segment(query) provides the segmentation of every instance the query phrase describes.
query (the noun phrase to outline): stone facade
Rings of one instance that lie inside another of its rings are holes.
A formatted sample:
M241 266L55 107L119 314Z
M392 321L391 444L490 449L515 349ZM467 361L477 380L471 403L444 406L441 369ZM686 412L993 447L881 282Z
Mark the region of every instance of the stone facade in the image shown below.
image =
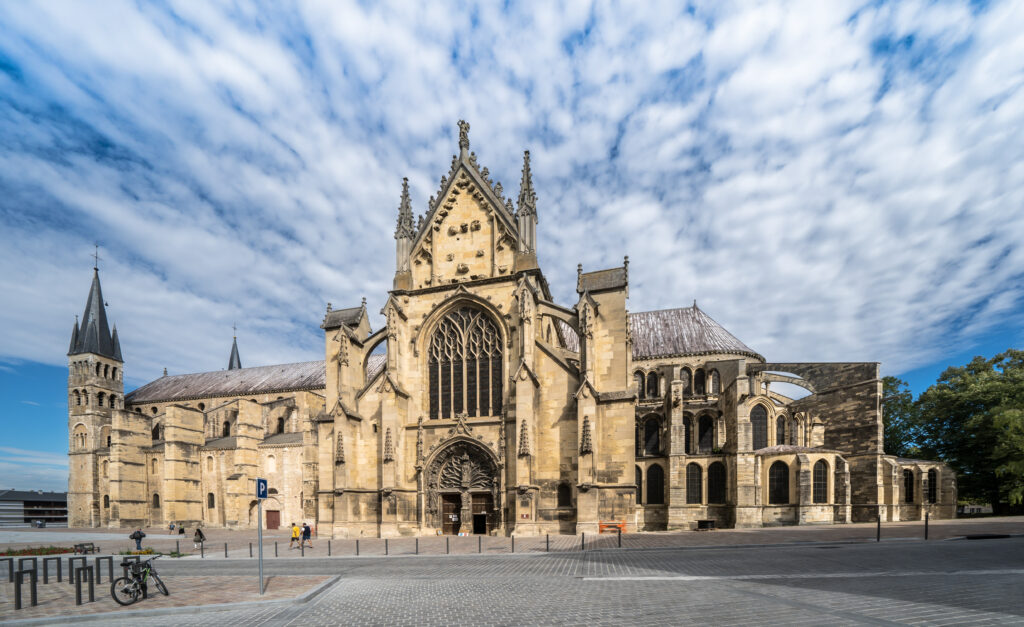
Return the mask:
M955 515L956 478L944 464L891 457L882 452L881 385L878 363L770 363L730 334L696 306L635 314L628 311L629 265L586 273L578 267L576 303L555 304L536 257L537 202L526 152L516 204L469 150L468 124L460 123L459 150L424 215L414 224L407 183L403 184L396 229L396 274L381 311L387 324L372 330L365 304L337 311L328 304L323 323L325 360L242 369L236 342L226 371L161 377L124 396L122 361L117 335L108 331L97 272L81 325L74 327L69 359L70 525L123 527L174 522L236 528L255 527L255 477L268 477L271 495L263 508L269 528L305 520L332 537L387 536L444 533L533 534L595 532L614 523L627 530L690 529L705 520L726 527L850 522L882 516L889 521ZM774 382L794 383L810 393L796 400L771 390Z

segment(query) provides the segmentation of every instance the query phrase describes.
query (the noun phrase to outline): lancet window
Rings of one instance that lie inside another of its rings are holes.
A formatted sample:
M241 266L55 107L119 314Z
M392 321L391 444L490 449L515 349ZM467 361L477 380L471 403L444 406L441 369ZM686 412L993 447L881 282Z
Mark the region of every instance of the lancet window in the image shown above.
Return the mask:
M462 307L449 313L442 319L431 337L428 358L431 418L453 418L456 414L465 413L470 417L499 415L502 409L502 346L501 335L489 316L476 308Z

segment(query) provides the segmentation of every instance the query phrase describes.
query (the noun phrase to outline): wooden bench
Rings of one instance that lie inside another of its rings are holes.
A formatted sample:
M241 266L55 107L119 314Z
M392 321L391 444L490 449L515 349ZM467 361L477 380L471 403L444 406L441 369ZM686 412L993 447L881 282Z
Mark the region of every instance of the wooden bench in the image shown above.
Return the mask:
M79 543L74 545L74 553L77 554L99 553L99 547L90 542L91 543Z
M715 520L697 520L697 531L715 530Z
M599 533L624 533L626 530L626 521L607 521L605 522L599 522Z

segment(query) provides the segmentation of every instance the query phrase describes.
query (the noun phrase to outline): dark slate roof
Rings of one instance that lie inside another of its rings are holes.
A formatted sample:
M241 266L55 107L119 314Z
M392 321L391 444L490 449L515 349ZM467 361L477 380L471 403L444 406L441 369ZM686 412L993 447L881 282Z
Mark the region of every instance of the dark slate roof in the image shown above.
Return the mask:
M621 267L585 273L580 274L577 289L578 293L591 292L596 292L611 289L618 289L626 286L628 282L628 275L626 267Z
M162 377L143 386L128 394L125 399L126 403L132 404L242 395L325 388L325 361L313 361L296 363Z
M108 323L97 269L94 267L94 275L82 318L80 326L73 330L72 337L73 346L69 350L69 355L90 353L121 360L119 344L115 346L116 334L112 337Z
M237 337L233 338L233 343L230 355L229 360L228 370L242 369L239 353L237 345Z
M260 445L263 446L281 446L293 444L301 444L303 440L303 433L282 433L269 436L262 441Z
M325 317L321 328L328 329L335 328L344 325L355 328L358 325L362 316L363 306L329 311Z
M208 440L202 448L211 449L232 449L236 448L236 437L233 436L229 437L224 437Z
M367 358L366 377L366 381L369 382L373 380L379 372L381 372L386 364L386 354L380 353L382 354L372 354Z
M8 490L0 490L0 501L5 502L17 501L26 502L57 502L66 501L67 497L67 492L55 492L29 491L6 489Z
M633 342L633 359L646 359L671 356L716 354L740 354L762 359L760 355L743 343L694 305L692 307L632 313L630 319Z

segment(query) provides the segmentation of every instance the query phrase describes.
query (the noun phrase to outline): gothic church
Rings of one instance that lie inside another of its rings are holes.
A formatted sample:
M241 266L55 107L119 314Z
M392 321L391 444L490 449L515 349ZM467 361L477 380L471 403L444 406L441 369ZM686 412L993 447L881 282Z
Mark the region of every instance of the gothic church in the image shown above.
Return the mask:
M538 208L527 151L515 203L469 150L468 124L459 122L459 150L424 215L415 220L406 183L397 209L395 282L383 305L386 326L372 329L365 304L345 309L325 308L323 361L242 368L236 339L225 371L164 376L124 395L124 365L116 326L111 334L96 270L82 320L73 327L69 355L69 514L72 527L129 527L177 522L242 529L256 527L255 477L267 477L271 493L263 508L266 529L303 520L332 537L464 534L596 533L601 525L622 525L626 531L692 529L705 520L722 527L746 527L883 520L954 516L956 477L945 464L887 456L882 449L882 388L878 363L770 363L696 306L640 313L628 311L629 265L577 273L576 302L556 304L537 260ZM796 400L770 389L773 382L795 383L809 393Z

